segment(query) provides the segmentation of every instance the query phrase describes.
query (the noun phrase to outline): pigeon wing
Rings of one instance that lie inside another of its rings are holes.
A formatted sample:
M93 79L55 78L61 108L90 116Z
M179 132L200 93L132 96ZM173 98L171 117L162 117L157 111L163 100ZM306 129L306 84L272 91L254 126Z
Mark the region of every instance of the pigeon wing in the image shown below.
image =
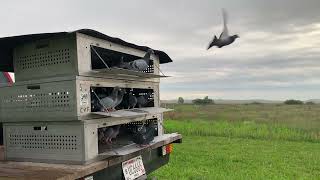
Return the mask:
M104 134L105 138L110 139L112 136L114 132L114 129L112 127L108 127L104 132Z
M225 39L229 37L229 34L227 25L228 17L227 13L225 9L222 9L223 25L223 30L221 34L220 35L219 39Z
M216 44L217 37L215 36L217 35L215 35L211 42L209 44L207 48L207 51L209 49Z
M115 103L113 99L109 97L104 97L106 98L101 99L101 103L103 103L101 105L105 108L112 108L114 104Z

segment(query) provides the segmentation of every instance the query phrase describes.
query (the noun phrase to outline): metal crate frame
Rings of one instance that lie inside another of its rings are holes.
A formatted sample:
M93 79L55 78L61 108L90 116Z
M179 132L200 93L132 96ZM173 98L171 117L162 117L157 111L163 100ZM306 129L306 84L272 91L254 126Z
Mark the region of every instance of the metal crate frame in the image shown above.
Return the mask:
M72 34L66 34L62 36L44 40L40 40L22 45L15 48L13 54L15 74L16 83L17 82L61 76L78 75L83 76L87 76L116 79L137 79L137 77L141 80L159 82L159 77L164 77L166 76L161 76L158 68L154 68L154 73L148 73L138 72L115 68L109 69L93 70L91 67L91 47L94 46L122 53L133 55L139 57L143 57L146 52L139 50L127 47L80 33L74 33ZM155 67L159 67L159 57L153 54L151 57Z
M39 162L56 163L79 164L86 164L106 158L105 152L99 154L98 137L98 128L110 126L106 123L100 122L85 121L77 122L76 121L70 122L46 122L23 122L5 123L3 124L4 132L5 158L6 160ZM158 136L162 136L164 134L160 131L158 131ZM158 128L160 125L158 122ZM102 157L101 154L105 154Z
M17 83L13 86L0 88L1 99L0 108L0 121L5 122L34 121L63 121L84 120L103 117L98 116L91 113L91 106L90 87L113 87L117 86L125 88L154 89L154 107L160 107L159 92L159 84L154 82L127 81L87 77L77 76L75 77L64 77L41 80L28 81ZM130 118L126 117L128 119L134 119L135 117ZM112 118L105 118L107 119L112 120Z

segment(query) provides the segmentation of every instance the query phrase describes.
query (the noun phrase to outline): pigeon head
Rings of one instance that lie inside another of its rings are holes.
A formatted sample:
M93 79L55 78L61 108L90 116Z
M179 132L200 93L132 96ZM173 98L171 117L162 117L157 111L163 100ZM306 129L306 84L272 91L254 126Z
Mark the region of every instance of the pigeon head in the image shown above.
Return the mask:
M239 35L236 34L236 35L231 36L235 39L238 38L240 38Z
M148 49L147 53L154 54L154 53L153 49Z
M118 91L121 89L117 86L115 87L114 87L112 92L111 95L113 97L117 97L118 93Z
M154 53L154 51L153 50L149 48L146 53L143 59L150 59L152 53L153 55Z
M125 89L121 88L120 90L119 88L118 95L122 96L126 93Z

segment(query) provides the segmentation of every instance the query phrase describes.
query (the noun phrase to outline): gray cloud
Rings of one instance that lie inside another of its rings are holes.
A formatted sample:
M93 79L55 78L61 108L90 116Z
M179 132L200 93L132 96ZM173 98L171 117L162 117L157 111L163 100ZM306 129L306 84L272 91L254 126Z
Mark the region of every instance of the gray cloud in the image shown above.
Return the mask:
M138 0L126 1L122 0L112 1L97 0L93 2L76 0L63 1L59 0L46 2L38 0L22 1L12 0L2 2L0 9L0 19L2 26L0 32L1 36L43 32L68 31L80 28L90 28L136 43L164 50L174 59L174 63L163 65L162 68L165 73L174 77L162 80L162 98L169 99L181 95L191 98L207 95L222 98L267 98L271 99L300 98L304 99L313 98L320 98L316 89L320 89L320 83L317 79L320 74L320 66L319 61L320 53L320 17L319 13L320 1L316 0L303 1L299 0L271 0L267 1L257 0L213 0L191 1L176 0L172 1ZM230 46L220 49L204 50L213 34L219 35L221 28L221 7L227 8L229 15L229 28L231 33L237 33L242 37Z

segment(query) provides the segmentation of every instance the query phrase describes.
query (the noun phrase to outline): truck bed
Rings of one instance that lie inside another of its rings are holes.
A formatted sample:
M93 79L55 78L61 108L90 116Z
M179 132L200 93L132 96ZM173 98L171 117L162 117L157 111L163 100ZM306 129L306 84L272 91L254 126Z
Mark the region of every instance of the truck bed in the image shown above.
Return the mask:
M150 153L150 159L151 157L151 152L158 154L157 153L156 149L164 145L181 141L182 137L180 134L172 133L174 134L166 134L160 137L153 143L146 147L142 148L138 147L130 148L127 154L123 153L127 148L116 150L122 153L121 155L113 156L103 160L99 161L86 165L76 165L56 164L25 162L0 161L0 179L44 179L48 180L55 179L63 180L76 179L82 178L96 173L101 172L111 167L119 166L120 163L124 161L142 154ZM2 147L0 150L0 157L3 152L4 148ZM146 169L150 169L148 166ZM93 179L99 179L98 177Z

